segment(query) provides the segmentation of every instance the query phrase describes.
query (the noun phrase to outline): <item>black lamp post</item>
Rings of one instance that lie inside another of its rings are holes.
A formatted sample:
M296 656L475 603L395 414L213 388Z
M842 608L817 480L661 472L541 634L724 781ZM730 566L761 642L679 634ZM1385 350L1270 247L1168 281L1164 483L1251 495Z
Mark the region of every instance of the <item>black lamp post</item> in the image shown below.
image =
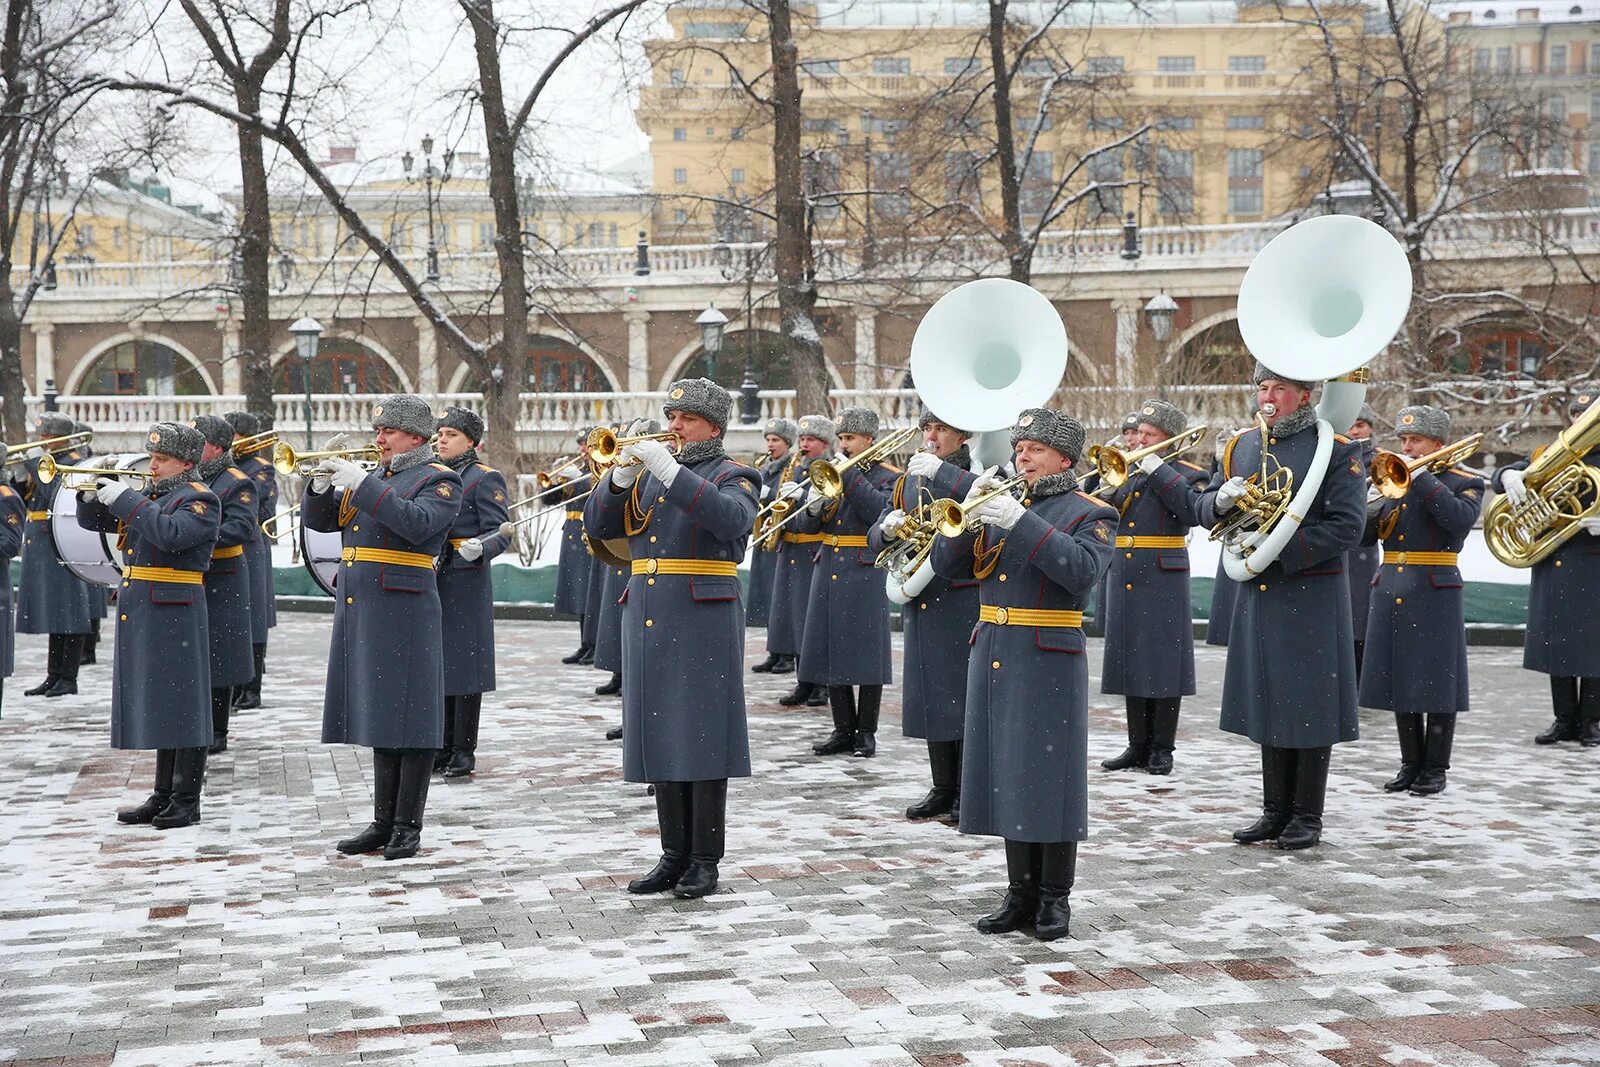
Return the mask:
M1144 306L1143 311L1152 335L1161 347L1161 355L1158 363L1157 388L1158 395L1165 399L1165 366L1167 359L1167 344L1172 332L1175 315L1179 309L1177 303L1164 292L1160 292Z
M297 353L303 364L303 381L305 390L306 446L308 451L314 448L313 439L313 415L311 381L312 364L318 353L320 338L323 328L313 317L303 316L289 327L289 331L294 337Z
M427 213L428 237L426 252L426 282L437 283L440 279L434 204L434 188L436 180L440 187L451 178L450 171L454 154L452 150L445 150L442 159L442 169L435 169L432 157L434 141L431 135L424 135L421 142L422 158L421 177L425 184L425 201ZM415 157L408 151L402 155L402 167L408 181L412 181L411 172Z
M724 333L728 318L712 304L696 318L695 323L701 328L702 346L707 356L707 378L716 381L716 356L720 352L724 338Z
M1135 213L1127 212L1123 225L1123 247L1119 254L1121 258L1130 262L1139 260L1142 254L1139 237L1139 228Z

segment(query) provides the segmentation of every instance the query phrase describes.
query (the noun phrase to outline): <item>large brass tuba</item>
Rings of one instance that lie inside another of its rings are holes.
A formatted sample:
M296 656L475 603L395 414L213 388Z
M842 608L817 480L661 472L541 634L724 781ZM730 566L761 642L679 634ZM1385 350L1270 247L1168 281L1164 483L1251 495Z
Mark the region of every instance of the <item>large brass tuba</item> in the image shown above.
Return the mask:
M1493 555L1508 566L1527 569L1546 558L1579 530L1581 520L1600 514L1600 471L1584 462L1584 457L1600 445L1600 403L1589 408L1550 445L1525 471L1524 482L1528 495L1521 505L1513 506L1505 495L1499 498L1489 507L1484 520L1484 538Z

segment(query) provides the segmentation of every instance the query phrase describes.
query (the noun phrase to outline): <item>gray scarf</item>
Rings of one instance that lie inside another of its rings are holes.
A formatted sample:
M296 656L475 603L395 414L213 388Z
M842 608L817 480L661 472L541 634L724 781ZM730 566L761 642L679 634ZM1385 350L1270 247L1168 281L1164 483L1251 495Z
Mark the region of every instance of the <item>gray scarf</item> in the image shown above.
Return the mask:
M720 436L703 441L686 444L676 458L683 466L695 466L708 461L724 459L726 455L723 440Z
M153 499L158 499L162 496L183 486L194 480L195 471L191 470L151 482L146 486L146 494Z
M209 485L214 480L216 476L236 464L232 451L225 451L209 460L203 460L195 466L194 471L196 479Z
M950 456L943 458L943 462L948 463L963 471L971 471L971 452L968 444L964 443Z
M1271 428L1271 436L1284 440L1314 426L1319 418L1315 405L1308 405L1280 418Z
M450 460L441 460L458 474L479 461L475 447L469 449Z
M1039 478L1027 491L1027 495L1036 500L1054 496L1076 490L1078 486L1078 479L1074 472L1069 470Z
M392 457L389 462L389 470L393 473L398 474L434 461L436 457L430 445L424 443L416 448L404 453Z

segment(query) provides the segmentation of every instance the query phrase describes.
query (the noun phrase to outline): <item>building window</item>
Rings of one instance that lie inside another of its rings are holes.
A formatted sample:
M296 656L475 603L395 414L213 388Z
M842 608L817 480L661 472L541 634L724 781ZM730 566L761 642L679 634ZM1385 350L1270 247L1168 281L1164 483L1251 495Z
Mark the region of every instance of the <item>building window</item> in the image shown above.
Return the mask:
M1167 116L1157 120L1157 129L1176 131L1191 131L1195 129L1195 121L1194 116Z
M1161 73L1192 73L1195 69L1195 60L1193 56L1159 56L1157 62L1157 70Z
M910 57L875 57L873 60L872 73L881 76L906 76L910 74Z
M673 128L673 140L676 142L685 142L687 139L687 133L686 128Z
M1195 154L1193 150L1178 150L1159 147L1157 158L1158 173L1157 177L1158 209L1162 215L1192 215L1194 195L1193 180Z
M710 139L715 137L715 131L714 127L705 127L704 130L706 138Z
M1258 115L1230 115L1227 119L1227 128L1231 130L1261 130L1265 128L1264 116Z
M591 358L579 348L562 339L538 336L528 338L528 350L530 369L530 385L544 392L609 392L611 388L608 380Z
M1547 69L1548 73L1554 75L1565 75L1567 71L1567 48L1563 45L1554 45L1549 48Z
M1567 101L1565 95L1554 95L1546 98L1546 113L1551 121L1564 122L1567 117Z
M171 347L152 341L126 341L100 355L79 383L77 391L83 394L106 395L206 395L209 391L197 368ZM285 359L280 365L292 362Z
M1495 50L1495 68L1498 73L1510 73L1512 68L1512 51L1510 47L1500 47Z
M1100 153L1090 159L1087 169L1090 180L1097 183L1119 183L1124 177L1123 153L1119 150ZM1089 201L1089 213L1091 221L1101 216L1109 215L1120 219L1123 208L1123 187L1096 189Z
M743 34L743 27L736 23L714 22L687 22L684 27L685 38L740 38Z
M1589 52L1588 71L1591 73L1600 73L1600 43L1591 43L1589 47Z
M803 159L803 186L806 197L812 202L816 217L822 219L834 219L840 214L841 204L837 194L841 186L840 166L838 153L831 151L808 152Z
M1086 61L1087 72L1091 74L1107 74L1122 73L1124 69L1124 57L1108 56L1089 56Z
M669 70L669 80L672 87L683 87L686 83L685 72L681 69L674 69Z
M730 130L730 139L734 141L741 141L745 139L745 129L742 127L732 127Z
M686 209L674 209L673 218L674 223L679 224L685 224L688 220L688 214Z
M687 181L687 173L686 168L675 168L673 172L673 180L675 184L685 184Z
M1094 116L1087 121L1087 129L1092 132L1104 132L1121 130L1124 125L1122 118L1118 116Z
M830 134L835 133L839 130L840 124L838 118L802 118L802 128L805 132Z
M812 78L821 79L826 79L838 77L840 73L840 61L836 59L804 60L801 65L804 73Z
M730 182L733 184L743 184L745 181L745 172L744 168L732 168L730 174Z
M1032 77L1050 77L1055 73L1053 65L1047 57L1031 57L1024 60L1020 66L1018 72L1021 76Z
M1487 48L1477 48L1472 51L1474 73L1488 73L1491 66L1491 50Z
M1266 68L1266 61L1264 56L1258 55L1246 55L1242 56L1229 56L1228 71L1232 73L1257 73L1264 72Z
M1590 127L1600 125L1600 91L1591 93L1589 104Z
M983 157L980 153L965 151L949 151L944 154L945 184L945 199L952 203L965 203L975 206L979 204L981 188L981 162Z
M1020 178L1019 205L1021 213L1025 216L1036 218L1042 215L1050 203L1054 192L1053 157L1051 152L1035 151L1026 161Z
M478 227L478 244L481 249L488 250L494 248L495 231L493 222L479 222Z
M1503 155L1502 146L1496 142L1484 142L1477 150L1477 168L1479 173L1486 176L1497 176L1503 172Z
M884 189L898 189L910 186L912 175L910 154L905 152L894 151L890 152L873 152L872 186ZM877 209L886 216L900 216L909 213L909 200L902 194L895 193L874 198Z
M1028 132L1042 132L1051 130L1053 126L1053 119L1048 113L1041 117L1036 114L1030 114L1017 117L1016 126L1019 131Z
M1596 141L1588 144L1588 172L1595 175L1600 175L1600 141Z
M1264 204L1263 188L1264 154L1263 149L1231 149L1228 153L1229 213L1236 215L1258 215L1262 213Z
M946 76L960 76L977 70L979 65L976 57L946 57L943 67Z

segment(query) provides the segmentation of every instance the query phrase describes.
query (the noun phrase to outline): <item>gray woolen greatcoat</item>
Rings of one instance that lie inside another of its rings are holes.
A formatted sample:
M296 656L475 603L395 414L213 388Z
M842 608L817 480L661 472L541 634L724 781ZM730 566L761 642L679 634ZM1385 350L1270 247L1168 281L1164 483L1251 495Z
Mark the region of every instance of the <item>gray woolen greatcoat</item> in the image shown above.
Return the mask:
M1526 669L1558 677L1600 677L1600 588L1600 539L1580 530L1544 559L1531 568L1523 664ZM1502 476L1507 469L1526 469L1528 461L1521 461L1496 470L1493 482L1497 491L1503 491ZM1587 465L1600 468L1600 448L1583 457Z
M211 560L204 579L208 625L210 677L213 688L244 685L254 679L253 637L251 603L253 587L250 565L250 548L257 539L259 522L254 481L238 467L227 467L217 473L208 486L220 503L221 517L215 547L216 551L241 546L245 554Z
M889 613L882 572L875 568L876 554L868 547L830 546L825 540L817 545L802 639L798 676L818 685L879 685L892 683L892 668ZM865 536L885 510L901 472L876 463L865 472L855 467L845 473L843 495L836 508L796 519L792 525L802 532L821 533L825 536Z
M207 594L202 585L126 578L118 586L118 624L115 629L111 716L111 746L120 749L169 749L208 746L212 740ZM125 561L128 566L169 568L199 573L207 571L221 522L219 501L202 482L182 482L157 498L129 489L108 508L91 494L80 495L77 517L82 528L104 532L125 531Z
M1463 579L1457 566L1382 565L1372 596L1358 700L1363 707L1419 714L1461 713L1469 709L1468 665L1465 628ZM1414 472L1409 493L1399 501L1385 499L1370 510L1363 542L1375 546L1381 537L1385 551L1460 552L1481 510L1484 485L1482 478L1457 468L1439 473Z
M623 598L623 773L628 782L700 781L750 776L750 761L743 679L744 613L738 576L631 575ZM692 559L737 562L743 559L757 507L759 472L725 456L680 467L669 488L644 471L630 493L615 492L607 478L585 504L586 527L605 538L628 536L632 559ZM634 533L629 534L625 516L630 498L635 502Z
M622 625L622 599L628 584L630 573L628 569L605 565L602 574L602 591L594 649L594 668L619 674L622 670L623 652Z
M268 644L269 629L276 626L274 575L272 561L272 543L263 533L252 542L247 550L251 585L250 607L252 639L256 645ZM253 481L258 526L277 513L278 493L275 469L271 461L258 453L240 459L236 465Z
M0 680L11 675L15 667L15 640L13 626L13 601L11 577L11 560L21 551L26 521L26 504L19 493L9 485L0 484L0 625L4 625L0 637Z
M979 611L978 581L971 576L954 580L935 574L920 593L901 607L904 650L902 712L902 735L945 743L962 739L966 700L968 642ZM929 480L907 474L896 482L889 507L909 511L930 499L963 499L977 475L945 461ZM868 533L870 554L878 554L893 540L882 535L881 516Z
M90 632L93 612L89 586L64 566L52 532L50 518L30 518L25 529L17 604L16 630L21 633L40 634L86 634ZM37 461L30 460L25 463L26 479L16 486L27 504L28 512L49 515L62 482L60 477L46 484L36 479ZM61 465L82 465L83 458L78 450L72 450L55 456Z
M567 504L567 511L580 513L578 518L567 517L563 519L554 603L554 610L563 614L584 615L589 609L589 583L592 559L584 542L584 527L580 504ZM593 485L592 475L585 475L566 482L560 493L552 493L549 499L528 506L534 508L548 506L555 500L567 502Z
M508 539L500 535L499 526L508 519L507 485L501 472L481 463L474 463L457 473L462 480L461 506L452 523L436 576L443 628L444 694L453 695L492 692L496 687L494 605L491 562L508 547ZM456 550L455 543L476 536L483 544L483 555L475 561L465 560Z
M774 592L773 588L778 560L777 551L767 551L756 545L750 556L749 583L746 596L747 626L767 626ZM760 467L763 487L760 503L763 507L774 498L775 489L791 457L787 453L782 459L770 460Z
M444 691L442 613L433 567L355 561L340 567L324 703L322 741L378 748L438 749L442 746ZM394 474L387 465L368 474L352 492L307 492L302 514L309 529L340 533L343 549L372 548L409 552L437 558L460 505L461 483L456 473L439 463L425 463Z
M1364 528L1366 483L1358 444L1337 437L1323 482L1298 530L1275 561L1251 581L1239 583L1231 624L1222 698L1221 728L1261 745L1288 748L1315 748L1358 739L1353 636L1343 554L1360 540ZM1256 474L1261 464L1260 431L1252 428L1233 439L1197 510L1201 525L1210 528L1217 524L1216 493L1230 477ZM1315 425L1286 438L1269 438L1270 450L1280 463L1294 471L1294 485L1302 485L1318 443Z
M1372 586L1376 581L1381 559L1381 550L1374 545L1363 544L1346 553L1345 564L1351 601L1353 632L1357 640L1365 640ZM1370 479L1371 461L1377 450L1376 443L1370 440L1360 440L1362 464Z
M776 557L772 599L769 609L767 636L767 651L798 657L804 630L812 574L816 566L815 535L802 535L795 532L795 527L802 520L796 519L782 531Z
M1148 698L1188 696L1196 692L1190 591L1190 566L1187 547L1155 549L1117 547L1103 584L1108 591L1106 614L1102 621L1105 638L1101 692ZM1121 513L1118 536L1186 536L1195 522L1199 495L1209 480L1209 471L1184 459L1162 464L1152 476L1136 471L1113 493L1108 503Z
M967 683L962 775L961 832L1036 842L1078 841L1088 837L1087 784L1088 665L1082 628L1017 626L977 622L972 631ZM998 607L1083 611L1093 587L1108 567L1118 514L1099 500L1071 491L1037 499L1025 498L1027 510L1006 534L995 566L980 584L981 603ZM952 539L939 538L933 554L936 571L948 579L972 579L975 574L975 533ZM992 549L997 528L985 527L984 544Z
M1227 575L1223 561L1219 559L1216 570L1207 622L1206 645L1226 647L1239 585Z
M581 642L592 646L597 643L605 592L604 579L608 564L592 553L588 560L588 574L585 585L586 595L586 604L582 618L580 629Z

